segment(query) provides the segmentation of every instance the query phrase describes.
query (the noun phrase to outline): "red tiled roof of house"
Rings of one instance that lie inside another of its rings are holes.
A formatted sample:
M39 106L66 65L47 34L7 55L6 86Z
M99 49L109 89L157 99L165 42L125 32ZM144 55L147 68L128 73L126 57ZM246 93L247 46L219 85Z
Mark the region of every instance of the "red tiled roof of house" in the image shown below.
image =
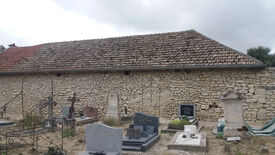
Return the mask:
M37 46L23 47L12 47L10 48L6 51L2 53L0 53L0 72L9 71L9 69L19 64L26 58L29 57L39 50L42 45L35 45Z
M89 71L126 70L124 71L137 70L179 69L206 68L221 68L264 67L263 63L245 54L239 52L215 41L193 30L187 30L189 31L163 33L155 34L131 36L112 38L87 40L52 43L30 47L19 47L7 49L4 53L0 55L0 73L46 72L60 72ZM10 61L2 61L7 58Z

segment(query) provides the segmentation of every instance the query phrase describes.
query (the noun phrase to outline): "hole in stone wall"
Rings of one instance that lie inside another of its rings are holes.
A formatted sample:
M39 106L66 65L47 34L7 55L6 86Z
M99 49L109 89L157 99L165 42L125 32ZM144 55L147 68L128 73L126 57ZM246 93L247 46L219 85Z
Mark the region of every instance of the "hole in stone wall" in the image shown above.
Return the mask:
M125 75L129 75L131 73L129 71L125 71L124 73Z
M62 75L59 73L57 73L56 76L59 77Z
M209 105L209 108L218 108L218 104L217 106L215 103L211 105Z
M183 70L187 73L191 73L191 70L187 69Z

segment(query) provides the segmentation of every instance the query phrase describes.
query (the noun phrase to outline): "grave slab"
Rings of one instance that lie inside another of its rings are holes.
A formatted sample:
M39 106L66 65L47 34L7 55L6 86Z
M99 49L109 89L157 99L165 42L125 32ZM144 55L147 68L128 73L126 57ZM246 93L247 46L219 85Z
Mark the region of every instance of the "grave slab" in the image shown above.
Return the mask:
M207 152L207 142L206 135L202 133L197 133L195 136L198 138L182 138L184 137L182 136L187 134L184 132L177 132L167 146L169 150L170 149L175 150L193 151L203 152Z
M0 128L14 125L14 122L10 121L2 120L0 120Z

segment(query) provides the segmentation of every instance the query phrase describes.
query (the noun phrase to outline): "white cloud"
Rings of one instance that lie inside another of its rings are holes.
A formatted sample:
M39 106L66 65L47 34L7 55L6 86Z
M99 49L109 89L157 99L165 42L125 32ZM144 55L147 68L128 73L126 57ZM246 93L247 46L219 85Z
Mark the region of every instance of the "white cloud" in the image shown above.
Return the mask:
M35 0L29 0L25 1L19 0L11 0L7 1L1 1L0 18L3 22L0 24L0 31L2 31L6 34L8 34L14 38L16 43L16 38L25 39L21 43L35 44L58 41L87 39L103 37L123 35L125 33L115 30L110 24L105 24L99 23L92 18L84 14L79 13L72 11L68 11L60 7L53 2L48 0L39 1ZM4 39L3 36L0 39Z
M275 38L275 20L274 16L275 12L275 1L265 0L260 1L258 0L192 0L113 0L29 0L0 0L0 17L1 21L0 28L0 44L6 45L13 42L17 44L28 45L57 41L87 39L149 33L173 31L180 31L190 29L194 29L218 41L243 52L252 47L256 47L260 45L270 47L274 53L275 49L274 42Z

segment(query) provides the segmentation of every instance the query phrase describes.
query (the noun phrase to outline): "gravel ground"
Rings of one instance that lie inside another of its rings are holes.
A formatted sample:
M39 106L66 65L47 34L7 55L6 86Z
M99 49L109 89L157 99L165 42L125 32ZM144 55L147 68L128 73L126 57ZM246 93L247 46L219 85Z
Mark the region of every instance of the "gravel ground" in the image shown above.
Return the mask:
M172 138L174 134L165 133L161 133L161 137L159 141L155 144L148 150L144 152L123 151L123 155L192 155L220 155L225 154L232 155L236 154L237 155L243 155L250 154L248 155L260 154L260 149L263 147L267 147L270 155L275 153L275 137L254 137L243 140L237 143L229 142L225 142L227 141L215 137L217 136L212 134L212 127L216 124L212 122L201 122L199 123L205 127L200 132L206 133L207 137L208 145L208 152L191 152L172 150L167 150L167 145ZM76 136L74 137L64 138L64 150L66 150L69 155L77 155L81 151L85 151L85 135L84 131L85 125L77 126L76 131ZM38 149L39 150L38 154L43 154L47 151L49 146L55 145L48 142L55 142L54 143L61 146L61 132L57 132L55 133L51 133L43 134L40 141ZM23 146L18 145L18 149L14 147L13 153L9 154L18 154L20 153L24 155L37 154L37 152L31 153L31 146L27 146L21 147ZM230 147L230 152L224 152L224 148L226 145ZM125 124L118 127L125 129L128 127L128 124ZM25 140L30 144L33 140L30 138ZM160 126L160 129L167 125L163 122ZM3 143L5 139L1 138L1 143ZM50 141L41 140L44 138Z

